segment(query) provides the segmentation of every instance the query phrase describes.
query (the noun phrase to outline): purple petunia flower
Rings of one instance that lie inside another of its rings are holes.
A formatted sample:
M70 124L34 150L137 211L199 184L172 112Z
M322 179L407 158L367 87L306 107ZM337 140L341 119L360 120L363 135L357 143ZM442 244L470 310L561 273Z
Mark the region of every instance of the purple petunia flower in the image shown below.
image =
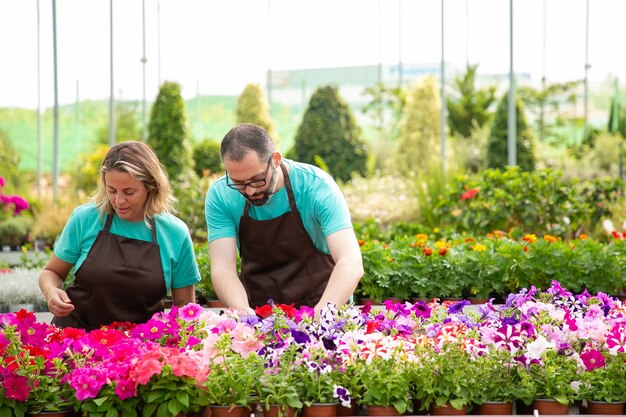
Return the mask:
M459 313L463 311L464 307L471 304L470 301L466 300L461 300L451 305L448 309L448 313L451 314L455 314Z

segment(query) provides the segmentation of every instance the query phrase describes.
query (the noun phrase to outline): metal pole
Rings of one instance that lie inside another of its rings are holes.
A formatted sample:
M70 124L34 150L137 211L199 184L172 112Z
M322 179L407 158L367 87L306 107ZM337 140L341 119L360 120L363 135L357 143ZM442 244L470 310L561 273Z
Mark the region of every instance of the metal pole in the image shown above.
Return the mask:
M402 60L402 9L401 5L403 0L398 0L398 87L402 87L403 83L403 76L402 71L403 73Z
M142 23L143 45L143 54L141 59L142 67L143 92L142 105L142 132L141 137L144 142L147 138L146 111L146 65L147 61L146 54L146 30L145 7L145 0L142 0Z
M378 10L378 58L377 77L377 81L379 84L382 83L382 27L381 4L381 0L378 0L377 4Z
M516 150L516 117L515 94L515 84L513 60L513 0L509 0L510 6L510 60L509 83L508 106L508 119L507 117L508 125L508 165L513 166L517 165Z
M41 199L43 192L43 157L42 134L42 123L41 100L41 76L40 53L40 1L37 0L37 190L38 198Z
M271 45L271 0L267 0L267 10L268 32L268 62L267 79L266 84L267 82L268 105L270 114L272 109L272 68Z
M158 84L160 87L161 83L161 53L160 30L160 0L157 0L157 72Z
M546 85L546 38L547 30L546 32L547 17L546 0L543 0L543 12L542 45L542 78L541 82L542 88L542 97L545 93ZM544 97L540 104L540 116L539 137L540 141L543 141L545 133L545 104Z
M586 1L585 26L585 77L584 108L585 116L584 114L585 123L583 133L583 141L587 140L587 136L589 136L589 72L589 68L592 68L589 64L589 0Z
M53 0L53 45L54 89L54 129L53 152L53 177L52 181L53 189L53 201L58 201L58 188L59 166L59 113L58 90L58 70L57 47L57 36L56 13L56 0Z
M115 124L114 101L114 94L113 55L113 0L109 0L110 4L110 89L109 112L109 146L113 146L115 142Z
M441 154L441 163L442 175L445 175L447 169L446 164L446 108L445 85L445 62L444 21L445 23L444 14L444 0L441 0L441 63L440 67L441 73L441 93L440 128Z

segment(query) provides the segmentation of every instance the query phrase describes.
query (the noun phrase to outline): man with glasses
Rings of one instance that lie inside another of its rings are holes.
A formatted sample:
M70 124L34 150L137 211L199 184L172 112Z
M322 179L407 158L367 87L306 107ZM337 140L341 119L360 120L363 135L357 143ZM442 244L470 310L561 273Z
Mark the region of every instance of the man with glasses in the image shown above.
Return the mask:
M266 304L271 300L276 303L315 307L316 313L328 303L340 305L348 301L363 274L362 256L353 230L347 203L333 178L318 167L282 158L265 129L247 122L231 129L221 142L221 156L226 172L224 176L213 183L207 192L205 210L208 232L212 283L219 298L228 307L234 307L250 312L252 308ZM239 276L236 267L237 249L241 258L241 271Z

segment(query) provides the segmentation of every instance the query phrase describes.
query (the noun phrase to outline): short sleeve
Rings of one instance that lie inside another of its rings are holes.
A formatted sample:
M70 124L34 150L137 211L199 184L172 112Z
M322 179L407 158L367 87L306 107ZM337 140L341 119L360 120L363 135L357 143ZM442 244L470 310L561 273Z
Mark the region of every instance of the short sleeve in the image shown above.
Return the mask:
M197 284L201 279L195 256L192 241L188 232L182 243L180 252L173 267L172 274L172 288L181 288Z
M209 242L222 238L237 238L237 225L231 210L229 208L233 203L226 200L223 190L219 189L224 187L218 179L208 190L205 203L205 217L207 225L208 239Z
M81 225L79 208L75 208L69 218L54 246L54 253L57 258L64 262L71 264L76 264L81 254L82 229Z

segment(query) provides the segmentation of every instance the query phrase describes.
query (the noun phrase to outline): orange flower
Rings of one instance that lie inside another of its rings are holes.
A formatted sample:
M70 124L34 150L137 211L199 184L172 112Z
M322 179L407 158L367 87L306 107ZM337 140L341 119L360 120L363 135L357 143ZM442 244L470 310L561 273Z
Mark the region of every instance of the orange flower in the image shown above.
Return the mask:
M537 238L535 234L526 234L525 236L521 238L522 241L526 241L527 242L532 243L536 242Z
M423 252L425 256L431 256L433 252L433 249L431 248L426 248L428 247L424 248L423 247L422 252Z
M441 247L443 248L440 248L438 252L440 256L445 256L447 252L447 248L445 247Z
M358 242L359 246L363 246L366 242L365 240L359 239Z
M528 252L529 249L527 245L526 244L523 248L524 252Z
M580 234L578 238L580 240L587 240L588 238L589 237L585 234Z
M423 241L421 242L428 240L428 235L426 234L419 233L415 235L415 239L418 241Z
M551 235L545 235L544 238L544 240L549 242L554 243L558 241L559 240L555 237Z

